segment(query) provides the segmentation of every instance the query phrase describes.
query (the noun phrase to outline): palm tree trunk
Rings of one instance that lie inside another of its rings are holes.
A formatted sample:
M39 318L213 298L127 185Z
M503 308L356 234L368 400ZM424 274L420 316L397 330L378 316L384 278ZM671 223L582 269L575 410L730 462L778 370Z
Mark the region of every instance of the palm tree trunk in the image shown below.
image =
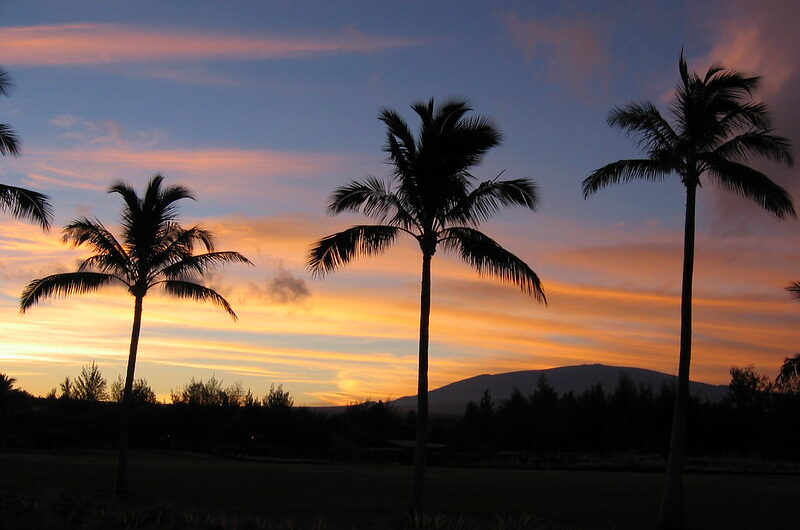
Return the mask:
M128 469L128 447L130 412L132 405L131 395L134 378L136 357L141 326L143 303L143 297L137 295L135 299L134 315L126 377L122 400L120 407L120 434L118 456L116 494L125 494L129 492Z
M428 408L428 360L431 287L431 254L423 252L419 341L419 358L417 403L416 436L412 498L411 509L420 512L424 507L424 487L427 450Z
M681 321L679 366L674 406L670 446L665 483L659 513L659 529L666 530L682 528L684 519L683 488L683 472L687 431L687 414L689 395L689 378L691 358L692 320L692 292L695 232L696 184L690 183L687 188L685 223L684 252L681 300Z

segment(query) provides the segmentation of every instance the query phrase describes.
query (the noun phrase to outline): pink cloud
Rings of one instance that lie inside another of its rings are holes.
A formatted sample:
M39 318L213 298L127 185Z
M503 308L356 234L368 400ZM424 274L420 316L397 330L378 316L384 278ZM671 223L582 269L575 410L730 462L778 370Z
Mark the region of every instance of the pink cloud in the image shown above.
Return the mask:
M25 175L24 184L47 191L55 188L104 189L116 178L137 182L157 172L179 179L191 179L193 189L205 196L212 195L221 200L246 194L251 197L254 189L262 189L269 180L271 193L283 193L287 200L307 201L308 187L319 188L319 178L341 170L347 165L347 156L332 154L248 149L154 149L123 142L107 147L81 147L73 149L28 149L25 157L10 163Z
M800 141L800 104L796 95L800 92L800 34L797 30L797 21L800 17L800 4L792 0L779 0L768 2L752 2L740 0L726 4L727 9L720 12L713 10L704 29L713 35L715 44L707 54L697 60L694 69L701 71L713 62L748 74L762 76L761 90L755 94L757 100L764 101L770 109L777 134L787 137L796 144ZM766 225L771 230L797 231L793 223L774 224L770 215L751 202L727 192L714 192L714 206L719 218L713 229L718 232L743 233ZM797 177L797 170L777 166L754 158L752 165L763 171L790 192L796 200L800 196L800 181Z
M501 16L516 45L520 47L530 59L537 59L542 56L548 57L551 79L576 85L582 85L592 78L601 77L608 70L609 58L607 47L599 30L597 22L581 17L538 19L521 20L515 13L507 13Z
M146 28L113 24L77 23L62 25L13 27L0 28L0 55L5 65L50 65L180 61L190 59L247 59L256 60L304 57L323 54L370 53L388 49L412 46L420 43L407 39L368 36L351 28L336 36L291 37L287 36L254 36L181 30L173 28Z

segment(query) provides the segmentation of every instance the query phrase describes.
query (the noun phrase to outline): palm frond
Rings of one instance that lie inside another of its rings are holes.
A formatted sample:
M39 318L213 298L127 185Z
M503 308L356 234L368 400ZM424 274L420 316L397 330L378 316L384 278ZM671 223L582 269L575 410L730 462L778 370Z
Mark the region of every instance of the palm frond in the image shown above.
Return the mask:
M180 200L185 199L196 200L193 194L187 187L180 185L170 185L159 193L154 207L160 214L160 218L164 221L171 221L175 219L177 212L175 203ZM145 203L149 204L147 201L149 197L146 194ZM157 177L164 178L160 175L156 175L153 180Z
M624 107L619 107L612 109L607 120L609 126L625 130L627 134L638 136L638 144L648 152L652 152L658 149L669 149L678 142L678 135L664 118L652 102L648 101L643 101L629 104Z
M388 161L395 166L394 170L397 177L409 173L411 168L412 162L416 159L417 151L416 141L405 120L395 111L384 107L379 114L379 119L387 126L386 139L386 143L383 149L388 155Z
M159 282L168 294L181 298L190 299L198 301L209 301L225 310L234 320L239 319L226 299L214 290L193 282L182 280L169 279Z
M679 60L679 71L683 86L687 88L691 80L690 75L688 71L688 67L687 63L685 59L683 47L681 49Z
M19 155L21 150L19 137L17 136L15 132L9 125L0 123L0 155Z
M93 261L97 264L102 264L101 271L110 272L109 266L127 276L129 280L134 276L131 258L113 234L105 228L99 220L91 220L85 217L73 221L64 228L63 237L65 243L70 243L76 247L87 243L98 256L106 256ZM93 263L90 262L87 267Z
M75 272L58 274L31 281L24 289L20 299L20 312L25 313L27 309L37 304L40 300L52 297L63 297L75 294L82 294L95 291L115 280L126 283L121 279L113 275L96 272Z
M314 276L321 276L338 268L357 257L375 255L382 253L393 243L401 230L397 227L382 225L358 225L341 232L324 237L312 246L307 259L307 266Z
M348 211L356 212L360 211L381 223L389 219L399 219L402 226L409 226L413 220L402 204L399 198L391 192L389 184L374 177L368 177L361 181L353 181L347 185L338 188L332 193L328 211L333 215Z
M185 230L174 222L164 223L159 235L151 249L149 260L152 275L157 275L161 269L187 258L191 257L194 249L195 243L199 241L204 247L207 252L214 252L215 247L213 235L205 229L197 225Z
M612 184L637 180L660 181L675 169L669 164L659 160L645 159L631 159L614 162L596 170L582 182L582 191L585 199L602 188Z
M709 124L712 132L720 138L724 138L738 131L751 128L760 131L771 130L771 119L766 104L759 102L749 102L727 101L724 110L721 109L717 112L720 116L716 123Z
M160 270L158 274L170 279L176 279L183 278L188 274L193 274L202 275L211 269L217 267L230 263L240 263L252 265L252 262L238 252L228 251L221 251L189 256Z
M800 300L800 281L796 281L786 286L786 290L790 292L793 297L799 300Z
M761 156L771 160L791 167L794 163L789 141L784 137L773 135L766 131L749 131L727 140L714 150L714 154L721 158L741 162L754 155Z
M6 211L16 218L25 219L33 221L44 229L49 229L53 217L52 208L48 196L28 189L0 184L0 211Z
M4 69L0 68L0 95L5 96L11 96L13 89L13 83L10 76Z
M800 379L800 352L791 357L785 358L778 375L776 381L779 385L788 383L793 379Z
M535 211L539 201L538 189L535 183L529 179L514 179L502 181L493 179L480 184L454 205L445 217L448 221L466 224L476 225L490 218L496 213L509 206L522 206Z
M708 174L716 184L743 197L750 199L757 203L764 209L781 219L788 217L796 218L796 214L791 196L786 190L774 182L762 173L748 166L709 154L702 158L708 169Z
M468 227L452 227L441 232L439 241L446 250L453 250L459 253L462 259L478 271L482 275L490 275L515 284L525 293L532 296L538 301L547 304L546 297L540 280L537 274L522 260L502 247L495 241L479 231Z
M80 265L78 269L79 272L99 272L113 275L125 278L126 283L130 283L135 276L130 274L129 263L124 263L121 267L116 257L108 254L97 254L85 259Z
M123 216L130 215L137 217L141 214L141 202L135 190L130 185L123 181L116 181L109 188L108 193L116 193L121 195L126 205Z

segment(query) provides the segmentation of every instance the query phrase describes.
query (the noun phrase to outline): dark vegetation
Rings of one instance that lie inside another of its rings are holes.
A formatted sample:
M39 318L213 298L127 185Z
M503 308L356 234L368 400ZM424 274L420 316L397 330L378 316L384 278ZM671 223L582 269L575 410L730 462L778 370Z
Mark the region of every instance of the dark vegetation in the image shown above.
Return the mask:
M111 450L69 450L0 452L0 529L125 528L238 529L249 528L383 530L406 528L468 530L481 528L502 530L564 529L651 530L664 475L660 473L578 470L471 469L436 466L428 469L430 513L411 518L407 514L411 470L409 466L256 462L176 451L133 450L131 462L132 495L113 503L109 492L113 483L114 455ZM796 529L796 500L800 494L800 483L794 475L692 474L686 476L687 497L686 512L690 528L707 530Z
M663 469L669 435L669 421L674 393L672 385L656 388L637 386L623 375L615 388L607 391L599 385L586 392L558 395L543 377L534 389L515 390L509 399L495 403L487 391L478 402L470 402L462 416L433 416L429 438L432 464L445 465L578 468L615 467L642 469ZM204 381L193 380L172 392L172 404L157 404L146 381L138 380L131 429L131 443L138 448L192 450L245 458L411 464L416 424L414 412L402 413L385 401L352 404L339 413L293 406L292 397L280 386L271 386L262 399L237 383L227 386L214 377ZM719 466L742 469L757 459L759 470L779 470L784 463L800 464L800 396L796 391L798 377L773 381L749 368L732 368L728 397L718 402L690 399L688 453L696 468ZM119 406L112 402L77 398L81 393L53 392L46 398L37 398L12 387L2 397L4 444L14 448L114 448ZM105 382L95 365L88 365L74 381L73 388L86 388L85 378L104 388Z

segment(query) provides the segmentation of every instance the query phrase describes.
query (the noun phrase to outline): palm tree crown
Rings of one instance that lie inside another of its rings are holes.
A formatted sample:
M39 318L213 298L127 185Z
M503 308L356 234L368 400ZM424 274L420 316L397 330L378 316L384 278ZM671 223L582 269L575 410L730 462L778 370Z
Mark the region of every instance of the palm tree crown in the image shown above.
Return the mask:
M390 178L385 180L372 177L353 182L334 191L328 210L331 214L360 211L380 224L359 225L322 239L312 248L308 260L310 270L316 275L323 275L340 267L358 256L379 254L388 248L402 232L417 239L423 254L432 256L440 245L446 250L455 251L481 274L493 275L516 284L525 292L544 302L545 296L539 278L529 266L477 229L478 225L506 206L519 205L535 210L538 201L535 183L527 179L500 180L495 178L473 186L475 178L468 170L481 161L486 151L500 143L501 135L486 118L464 118L471 109L466 101L448 101L436 109L432 100L426 103L415 103L412 108L422 121L418 138L414 136L403 118L391 109L382 110L379 118L387 127L385 151L392 168Z
M14 218L26 219L36 222L44 229L48 229L52 219L52 208L46 195L23 188L0 184L0 212L9 212ZM17 135L9 125L0 122L0 156L12 155L16 156L20 154L20 144ZM7 72L0 68L0 96L11 96L12 86L11 80Z
M87 245L96 253L82 262L78 272L57 274L31 281L22 294L20 308L23 313L43 298L86 293L112 283L122 283L134 297L144 297L151 288L159 286L169 294L181 298L210 301L224 309L233 319L237 318L229 303L218 292L197 283L196 279L211 267L234 262L250 264L249 260L237 252L215 252L212 235L198 225L184 230L177 222L176 201L194 196L184 186L169 186L162 189L163 176L157 175L150 180L144 196L140 198L130 186L122 182L115 183L108 192L122 195L125 204L122 216L122 238L120 242L98 219L79 218L64 228L64 241L74 246ZM205 253L194 255L194 248L199 244L205 248Z
M713 183L756 202L766 210L780 218L796 216L790 195L761 172L743 163L754 154L791 166L793 161L789 142L784 138L773 134L770 118L765 104L751 102L750 97L761 79L713 65L702 78L688 69L682 52L679 63L681 82L678 86L670 110L674 126L663 117L653 103L645 101L613 109L608 118L609 125L626 131L635 137L649 157L644 159L620 160L598 169L583 181L582 187L585 198L610 184L639 179L657 181L673 172L677 173L686 187L701 186L701 175L706 174Z

